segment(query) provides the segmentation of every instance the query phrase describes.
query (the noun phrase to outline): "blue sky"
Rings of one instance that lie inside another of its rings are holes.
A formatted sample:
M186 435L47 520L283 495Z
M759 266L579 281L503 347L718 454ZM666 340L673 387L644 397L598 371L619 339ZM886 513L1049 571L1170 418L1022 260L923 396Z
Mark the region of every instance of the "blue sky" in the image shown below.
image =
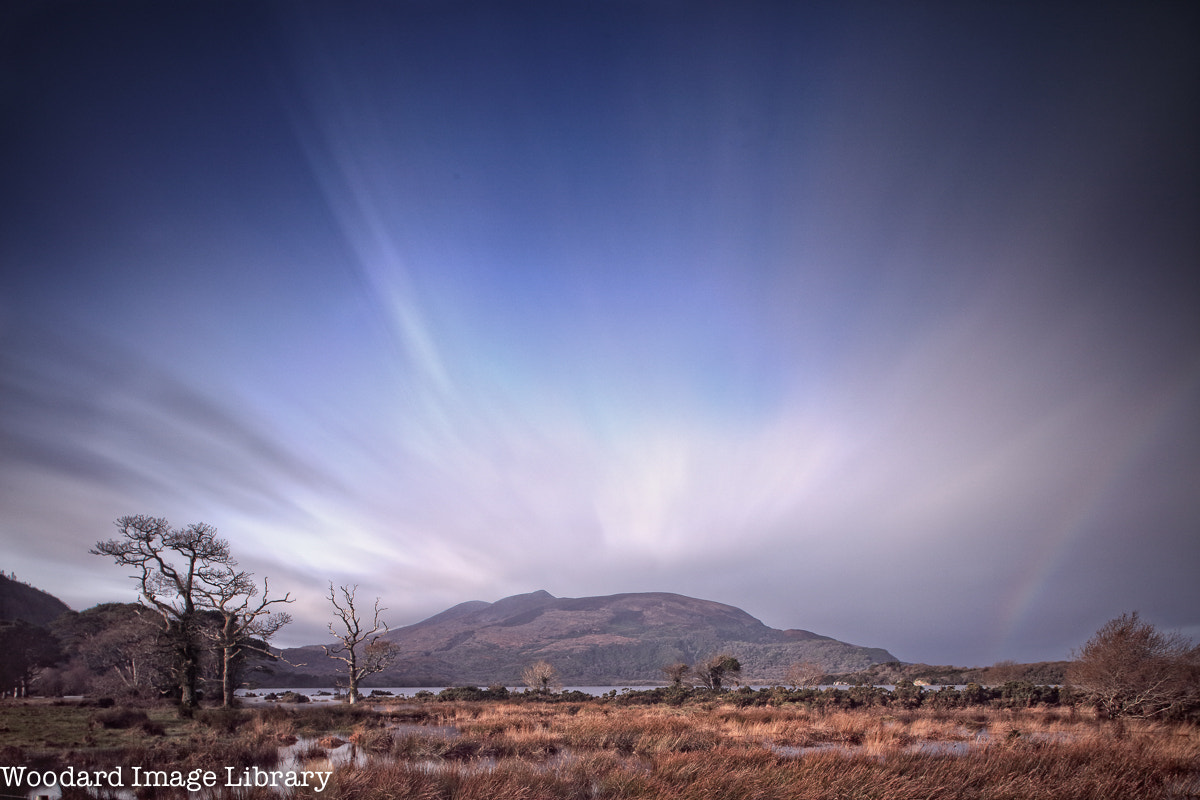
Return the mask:
M563 596L666 590L738 605L773 626L804 628L920 661L966 665L1065 658L1107 619L1134 609L1156 624L1200 636L1200 322L1195 15L1170 4L1084 10L1067 5L695 4L632 1L620 3L10 3L0 17L0 566L78 607L134 597L125 575L86 551L125 513L215 524L249 568L298 599L282 644L321 642L329 580L381 596L396 627L460 602L541 589Z

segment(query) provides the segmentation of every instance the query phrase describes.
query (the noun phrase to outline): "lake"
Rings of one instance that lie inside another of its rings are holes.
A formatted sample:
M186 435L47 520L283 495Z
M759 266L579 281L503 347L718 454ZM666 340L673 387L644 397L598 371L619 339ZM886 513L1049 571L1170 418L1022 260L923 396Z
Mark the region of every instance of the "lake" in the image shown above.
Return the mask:
M282 688L261 688L246 690L238 690L237 696L250 701L261 701L264 695L272 693L277 695L286 692L293 692L307 696L312 702L332 701L340 699L339 694L345 691L334 687L321 687L299 688L284 687ZM661 687L652 685L632 686L626 685L614 686L565 686L562 691L576 691L598 697L614 691L619 694L628 691L644 691ZM453 687L437 686L439 687L376 687L359 689L364 698L369 698L372 691L390 692L393 696L411 698L419 692L429 692L435 695L447 688L457 688ZM965 685L948 686L932 685L919 687L928 692L937 691L942 688L964 689ZM815 687L821 690L852 688L843 684L831 685ZM508 691L512 693L522 693L528 689L524 686L507 686ZM752 684L748 687L754 690L771 689L773 685L761 684ZM873 687L889 691L895 689L894 685L880 685Z
M283 687L273 688L241 689L236 692L238 697L252 700L259 699L270 693L279 694L291 692L307 696L312 701L316 702L337 700L339 693L344 694L344 690L333 687L317 687L303 688ZM360 692L364 698L370 697L372 691L388 692L397 697L413 697L419 692L428 692L436 694L446 689L455 687L437 686L439 687L382 687L360 688ZM655 686L565 686L562 691L577 691L598 697L609 692L638 691L656 688ZM526 691L525 686L508 686L508 692L519 693Z

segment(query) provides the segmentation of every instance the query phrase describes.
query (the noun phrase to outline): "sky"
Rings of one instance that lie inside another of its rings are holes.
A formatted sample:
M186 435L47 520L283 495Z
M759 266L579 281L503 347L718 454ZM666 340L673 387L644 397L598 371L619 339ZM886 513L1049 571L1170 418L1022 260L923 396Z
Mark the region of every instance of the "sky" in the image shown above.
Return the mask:
M1129 611L1200 640L1200 62L1197 11L1185 4L612 2L76 2L17 0L0 9L0 567L80 608L137 598L126 570L87 552L129 513L214 525L246 569L295 600L279 645L325 642L330 582L379 598L395 628L455 605L542 589L567 597L659 590L733 604L776 628L801 628L925 663L967 665L1065 659L1107 620Z

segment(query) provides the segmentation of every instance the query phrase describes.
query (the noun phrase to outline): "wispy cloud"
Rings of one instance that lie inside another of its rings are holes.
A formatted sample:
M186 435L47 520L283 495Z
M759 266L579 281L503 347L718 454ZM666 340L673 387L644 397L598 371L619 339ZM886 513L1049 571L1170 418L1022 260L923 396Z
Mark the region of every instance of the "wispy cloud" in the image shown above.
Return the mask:
M123 513L215 523L249 567L299 597L293 643L320 639L327 582L352 582L385 600L396 624L468 599L546 588L560 595L666 589L738 604L774 625L806 627L924 659L1055 657L1106 617L1134 608L1194 625L1200 370L1195 288L1195 48L1165 10L1138 11L1138 26L1103 9L1016 26L1008 11L825 13L784 5L702 10L682 25L655 5L530 6L521 14L398 5L365 16L312 7L249 16L237 5L115 14L109 4L87 11L95 27L38 16L0 57L19 85L0 156L6 226L0 237L0 504L7 565L77 604L130 596L85 550Z

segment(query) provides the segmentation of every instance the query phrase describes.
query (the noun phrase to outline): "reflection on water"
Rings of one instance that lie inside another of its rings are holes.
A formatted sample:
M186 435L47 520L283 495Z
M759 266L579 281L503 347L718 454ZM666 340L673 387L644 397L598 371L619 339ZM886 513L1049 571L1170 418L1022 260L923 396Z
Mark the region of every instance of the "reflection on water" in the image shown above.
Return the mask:
M308 688L277 687L238 690L237 695L250 705L269 701L264 699L268 695L278 696L288 692L306 696L309 702L344 702L346 698L345 690L334 687L314 687ZM361 690L363 699L378 699L390 697L401 698L412 698L417 696L436 695L445 690L459 687L436 686L432 687L397 687L365 688ZM629 692L645 691L663 687L659 685L623 685L607 686L582 685L562 687L564 692L579 692L596 697L612 694L617 695ZM920 687L926 692L935 692L943 688L961 690L965 689L967 685L927 685ZM825 684L814 688L822 691L837 689L844 690L852 688L846 684ZM526 686L507 686L506 690L517 695L528 690ZM756 691L775 688L767 684L751 684L746 687ZM895 690L895 685L880 684L873 687L887 691Z
M272 769L285 772L294 771L328 771L349 765L361 767L369 763L371 759L367 751L351 743L335 737L300 737L295 743L281 747L278 753L278 759Z
M388 720L383 729L375 729L379 737L363 741L358 733L347 740L334 735L299 737L279 747L274 762L267 768L273 773L333 773L339 770L402 763L426 772L454 771L466 773L491 772L506 763L517 762L537 770L557 770L594 755L594 751L552 744L538 756L486 756L474 747L459 748L445 743L463 736L458 727L448 724L427 724ZM1003 727L993 734L987 727L971 726L944 733L945 738L853 741L817 741L799 745L763 740L760 745L780 757L800 759L816 754L831 753L884 760L891 755L903 753L931 756L960 757L998 742L1027 737L1036 740L1066 741L1072 737L1068 733L1035 731L1025 732ZM188 797L203 800L240 796L235 782L225 786L224 773L218 786L186 793ZM89 787L86 792L97 800L136 800L134 788ZM29 800L60 800L64 792L60 785L31 787L23 796ZM654 759L629 752L618 755L628 768L653 770ZM157 789L157 797L184 795L178 789ZM286 794L289 788L282 784L266 785L274 794ZM442 745L421 747L420 741Z
M984 726L978 729L961 729L957 738L917 740L896 748L898 752L937 756L965 756L973 750L988 746L997 741ZM820 742L799 746L783 745L767 742L766 746L774 753L787 758L801 758L807 755L831 752L849 756L856 755L874 756L882 761L889 747L876 743ZM1023 733L1010 729L1001 739L1026 738L1036 741L1060 743L1070 741L1071 735L1065 732L1049 732L1035 731Z
M452 770L469 773L495 771L502 759L489 756L475 756L465 760L425 755L405 759L393 753L391 748L368 748L335 736L326 735L299 738L279 748L276 761L269 770L287 773L317 772L327 773L350 767L361 768L371 765L390 764L405 760L415 768L429 772ZM848 756L863 755L883 760L888 750L877 743L818 742L804 745L784 745L765 740L762 745L777 755L787 758L801 758L820 753L835 753ZM985 728L975 731L963 730L961 739L915 741L898 748L898 752L951 757L966 755L974 749L987 746L993 739ZM446 740L461 737L460 731L454 725L428 725L392 721L386 728L395 739L406 737ZM516 759L540 769L556 771L590 755L570 747L558 747L546 757L539 759ZM98 800L136 800L134 789L88 788L88 794ZM33 787L24 795L29 800L61 800L62 788L58 785ZM188 793L189 798L208 800L217 796L230 797L230 787L220 785L213 788ZM624 754L622 758L638 769L652 769L653 760L633 754ZM288 788L281 784L266 787L279 794L285 794ZM1039 734L1037 738L1067 738L1061 734Z
M269 694L277 698L286 693L293 693L307 697L309 702L346 702L346 690L333 687L314 687L306 688L284 687L240 689L236 695L249 705L272 701L266 699ZM419 696L436 695L445 690L459 687L435 686L437 687L399 687L365 688L360 691L363 700L395 698L413 698ZM611 693L618 694L633 691L642 691L655 688L655 686L621 686L563 686L563 692L579 692L596 697ZM507 686L507 692L518 694L528 691L526 686Z

